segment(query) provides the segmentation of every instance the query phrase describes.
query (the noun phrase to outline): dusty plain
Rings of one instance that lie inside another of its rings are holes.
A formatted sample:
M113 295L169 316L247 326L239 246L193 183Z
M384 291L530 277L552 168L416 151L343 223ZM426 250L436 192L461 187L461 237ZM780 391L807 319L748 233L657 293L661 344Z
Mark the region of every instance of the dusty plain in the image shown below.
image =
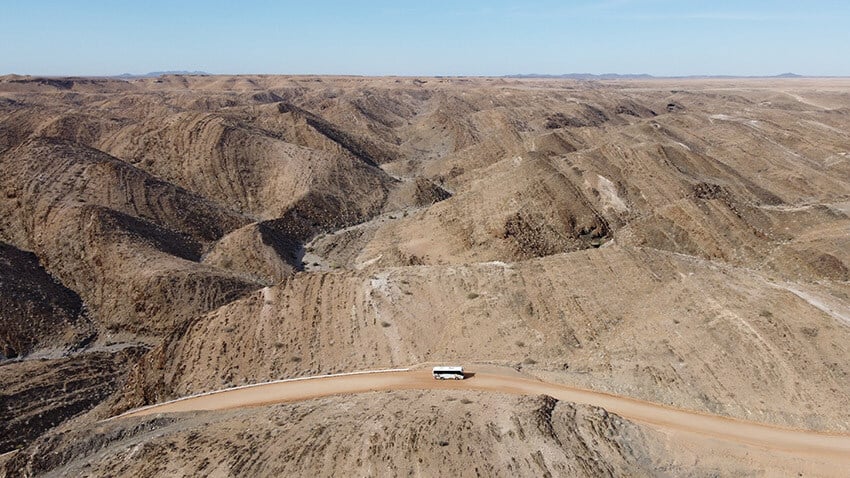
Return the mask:
M403 78L240 76L168 76L131 80L0 76L0 475L53 475L244 475L673 476L843 476L842 462L690 433L562 399L464 388L393 389L222 411L193 411L102 421L131 409L224 388L289 378L436 363L511 369L523 376L679 409L804 432L850 435L850 79L721 79L590 81L489 78Z

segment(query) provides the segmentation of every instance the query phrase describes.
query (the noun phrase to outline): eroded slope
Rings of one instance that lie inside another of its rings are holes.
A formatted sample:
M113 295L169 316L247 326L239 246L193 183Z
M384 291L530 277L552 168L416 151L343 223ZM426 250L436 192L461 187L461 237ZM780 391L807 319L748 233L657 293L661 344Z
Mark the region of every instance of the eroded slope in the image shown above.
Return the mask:
M850 247L850 97L846 80L747 80L582 82L481 78L193 77L177 76L132 80L0 77L0 234L10 267L2 271L5 323L34 324L14 329L4 351L29 358L144 343L155 347L142 359L129 358L110 371L113 387L133 368L125 388L66 425L72 435L114 411L179 395L268 379L432 361L495 362L516 366L550 379L698 410L806 428L847 430ZM169 461L152 459L148 463L104 461L98 471L168 471ZM223 454L187 458L185 470L238 468ZM517 462L492 470L528 472L578 470L566 459L539 469ZM78 452L56 434L52 446L65 450L62 467ZM221 434L208 437L211 448L221 447ZM310 469L311 464L295 459L288 466ZM71 416L58 412L50 427ZM257 471L273 461L257 458Z

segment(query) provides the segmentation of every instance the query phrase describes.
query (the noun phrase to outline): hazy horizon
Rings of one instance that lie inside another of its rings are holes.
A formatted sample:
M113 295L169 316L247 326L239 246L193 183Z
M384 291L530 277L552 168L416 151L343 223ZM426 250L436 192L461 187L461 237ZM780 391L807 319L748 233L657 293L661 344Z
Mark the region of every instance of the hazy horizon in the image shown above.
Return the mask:
M472 2L439 1L426 3L378 1L363 5L327 0L309 4L255 0L232 6L222 1L201 2L194 0L177 3L156 0L145 4L116 5L100 0L72 6L58 1L12 3L0 21L0 74L59 76L112 76L174 70L204 71L213 74L300 74L382 76L502 76L524 74L646 74L663 77L700 76L771 76L791 72L805 76L849 76L850 66L842 57L850 41L850 32L844 27L850 19L850 6L836 1L795 2L787 1L719 1L706 8L697 2L665 0L621 0L558 2L553 0Z
M284 76L325 77L400 78L494 78L517 79L549 79L568 78L582 79L586 77L590 79L614 79L618 78L627 79L638 79L642 78L653 79L716 79L731 78L740 79L801 78L822 79L837 78L850 78L850 75L808 75L790 72L768 75L705 74L683 75L652 75L640 73L620 73L616 72L596 73L577 72L561 73L518 73L499 75L442 75L438 74L410 75L398 74L376 75L340 73L273 73L257 72L235 73L221 73L201 71L179 70L157 70L146 72L125 72L118 74L38 74L12 72L0 74L0 76L18 76L39 78L150 78L166 75L202 76Z

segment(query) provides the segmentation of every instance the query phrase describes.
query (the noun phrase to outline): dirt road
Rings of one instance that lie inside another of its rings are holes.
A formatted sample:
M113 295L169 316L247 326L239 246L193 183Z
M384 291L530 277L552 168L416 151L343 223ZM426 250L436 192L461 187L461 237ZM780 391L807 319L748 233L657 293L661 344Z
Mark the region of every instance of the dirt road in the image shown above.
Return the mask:
M650 425L660 429L701 435L726 442L754 446L776 452L815 457L839 464L850 464L850 435L831 434L784 428L673 408L653 403L550 383L521 376L490 371L480 371L463 381L435 381L428 370L390 371L321 377L308 379L260 384L184 398L127 412L118 417L133 417L161 413L229 409L303 400L334 395L381 391L417 389L442 390L467 390L529 395L545 394L561 400L597 406L628 419Z

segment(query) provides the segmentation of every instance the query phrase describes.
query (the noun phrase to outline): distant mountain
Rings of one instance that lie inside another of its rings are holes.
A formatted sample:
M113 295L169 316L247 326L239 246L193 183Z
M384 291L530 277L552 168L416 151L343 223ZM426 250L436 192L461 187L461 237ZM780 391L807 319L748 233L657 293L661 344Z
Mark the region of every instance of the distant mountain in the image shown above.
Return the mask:
M715 78L722 79L727 78L731 79L736 78L804 78L805 76L789 72L777 75L754 76L738 75L695 75L673 76L655 76L647 74L625 74L609 73L601 74L579 73L557 74L517 74L504 76L504 78L534 78L543 79L547 78L562 79L591 80L643 79L666 78Z
M153 78L166 75L180 75L203 76L207 76L211 74L203 71L174 70L167 71L157 71L144 74L139 74L123 73L114 77L127 79L138 78Z
M558 78L567 79L590 80L621 79L646 79L655 78L651 75L647 74L623 74L609 73L601 74L579 73L571 73L567 74L525 74L507 75L506 78Z

